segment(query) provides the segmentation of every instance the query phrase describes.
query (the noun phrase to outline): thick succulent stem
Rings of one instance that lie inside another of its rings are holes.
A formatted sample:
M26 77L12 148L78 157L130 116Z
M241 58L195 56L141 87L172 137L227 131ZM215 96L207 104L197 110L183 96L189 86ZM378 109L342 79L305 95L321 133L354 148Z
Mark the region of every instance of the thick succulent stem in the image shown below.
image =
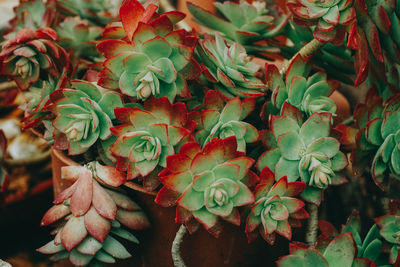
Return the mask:
M169 0L159 0L160 7L165 11L163 12L167 12L176 10L174 6L171 4ZM182 21L181 21L177 23L178 28L181 28L186 30L189 31L191 30L191 28L186 22Z
M286 72L290 64L298 54L304 59L312 55L324 45L325 44L321 42L316 39L314 39L308 43L304 46L288 61L286 63L282 68L280 72L281 72L281 74L287 73Z
M185 226L183 225L181 225L179 229L176 234L176 235L172 244L171 252L174 264L175 267L186 267L186 266L180 254L180 249L183 238L187 232L187 230Z
M306 234L305 239L307 244L311 246L314 246L317 238L318 224L318 206L314 204L310 203L308 206L308 211L310 216L308 220L308 222Z

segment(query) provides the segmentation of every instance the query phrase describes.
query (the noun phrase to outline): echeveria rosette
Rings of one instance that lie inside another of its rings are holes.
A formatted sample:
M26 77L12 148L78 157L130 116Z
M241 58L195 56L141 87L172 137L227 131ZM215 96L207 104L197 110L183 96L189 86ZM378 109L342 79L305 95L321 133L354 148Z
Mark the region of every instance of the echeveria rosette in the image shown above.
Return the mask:
M149 191L153 191L159 184L159 180L157 176L159 171L167 166L167 156L175 154L175 151L183 140L189 135L195 126L193 121L188 120L185 103L177 103L172 105L166 97L157 99L151 98L145 102L146 111L137 107L133 108L118 108L114 110L117 118L122 124L111 129L112 133L118 137L110 149L113 154L118 158L117 169L128 172L128 179L133 179L139 177L143 178L144 187Z
M80 80L71 81L73 89L65 88L60 93L64 96L55 102L53 109L56 116L53 125L64 137L64 139L55 137L55 145L60 149L68 149L69 155L77 155L85 152L99 140L107 140L111 135L110 129L113 125L112 120L115 119L114 109L123 106L121 96L115 92L109 91L100 91L97 86L89 82ZM66 142L58 141L66 139Z
M216 90L222 93L226 98L230 99L238 96L242 98L251 97L259 97L264 95L263 90L266 88L262 81L258 78L256 76L260 68L258 64L251 62L247 55L245 48L238 43L232 43L228 44L217 32L214 38L208 35L206 35L205 39L200 41L199 45L196 49L197 60L202 64L203 69L203 73L206 78Z
M386 246L385 251L389 253L389 263L396 265L400 262L399 250L400 252L400 217L399 212L392 212L390 214L376 218L375 221L379 228L379 233L386 242L387 248Z
M289 246L290 255L282 257L277 261L277 267L297 267L318 266L322 267L337 266L346 266L350 267L354 266L367 267L376 266L373 261L365 258L357 258L357 248L351 232L347 232L345 233L341 233L331 240L326 238L318 239L315 247L306 245L306 244L299 242L292 242Z
M260 174L260 181L256 187L254 192L255 196L255 202L251 207L251 212L247 218L246 227L246 231L249 241L253 240L257 236L259 232L264 239L272 246L275 241L275 232L291 241L292 231L291 227L297 227L301 226L300 219L305 219L309 217L308 213L304 209L304 202L296 198L305 188L306 184L302 182L292 182L288 183L286 177L281 177L275 184L275 177L271 170L265 167Z
M270 128L272 132L272 136L276 143L276 147L272 147L260 156L257 163L257 169L262 170L265 166L274 171L275 177L287 176L288 182L292 182L300 179L308 185L301 195L304 199L317 205L321 202L323 190L330 185L337 185L347 182L346 178L340 173L348 164L347 158L345 154L339 150L340 144L338 140L330 136L331 113L313 113L304 123L300 111L292 106L285 104L283 108L280 116L272 116L270 120Z
M196 142L189 142L183 145L178 153L167 158L167 168L159 174L160 179L164 186L160 190L155 200L159 204L163 206L170 206L177 205L177 214L176 221L185 225L191 231L193 226L192 222L193 218L200 222L209 232L217 236L221 230L217 220L221 218L236 225L240 225L240 218L238 207L249 205L254 202L254 196L244 182L259 179L249 170L255 161L243 155L243 153L236 150L237 146L235 137L230 137L225 139L214 139L203 148Z
M288 20L289 16L284 16L275 22L274 17L267 15L268 13L265 2L257 1L253 1L251 4L243 0L238 3L229 1L225 1L222 3L217 2L213 4L223 15L227 20L222 19L215 15L190 2L188 2L187 6L192 15L195 17L195 21L204 26L220 33L226 38L242 44L250 44L254 42L277 36L286 24Z
M37 82L40 76L46 76L49 74L57 77L64 70L69 68L69 60L67 54L64 49L55 42L58 38L57 33L53 30L49 28L42 28L35 31L31 29L24 29L18 32L15 37L3 43L0 55L0 63L1 61L0 73L7 76L11 79L13 79L21 90L25 90Z
M95 47L96 43L95 40L100 37L102 32L102 27L92 26L86 20L82 20L78 17L66 17L58 26L56 30L60 39L59 44L69 52L76 60L81 58L89 60L92 62L98 57L100 56Z
M335 114L336 110L336 103L329 97L338 86L338 82L330 80L328 82L326 73L318 72L311 75L310 76L311 66L307 61L303 60L301 56L297 55L288 67L284 81L276 66L272 64L266 64L265 71L266 82L268 86L272 91L271 103L279 112L282 108L284 102L286 102L296 107L304 113L308 117L312 114L318 112L327 112Z
M54 254L50 259L57 260L68 258L76 266L84 266L101 262L106 263L113 263L118 259L125 259L132 256L115 237L121 238L135 243L139 243L136 237L124 228L126 227L133 230L142 230L150 226L148 219L139 206L120 190L116 191L109 188L121 184L124 180L125 176L117 171L112 167L103 166L97 163L91 163L87 167L79 166L70 166L61 168L62 178L74 182L71 186L59 194L54 201L54 206L47 211L41 222L41 226L55 224L54 239L37 250L45 254ZM103 177L102 182L109 187L105 187L98 182L99 176Z
M245 152L247 143L252 143L258 141L258 132L256 128L249 123L242 121L254 110L255 104L255 99L252 97L241 100L238 96L230 100L225 104L224 98L217 92L210 89L206 94L204 102L204 109L201 111L194 111L190 113L190 117L194 117L196 122L198 122L197 129L194 135L195 139L203 146L207 144L211 140L216 137L223 139L231 136L235 136L238 144L238 151Z
M120 39L112 39L101 42L97 47L106 58L104 68L100 74L99 84L109 89L120 89L122 93L143 101L151 96L160 97L167 96L170 101L174 100L177 95L181 97L189 97L190 93L186 81L197 78L201 73L199 65L193 59L193 50L197 39L184 30L174 30L174 24L182 17L165 13L152 20L151 19L155 10L149 7L145 9L138 1L127 1L121 6L120 13L123 27L128 38Z
M353 0L311 0L313 1L305 0L292 0L287 3L290 10L295 16L295 20L300 24L316 25L313 34L316 39L324 43L329 42L341 44L345 36L346 28L356 19L356 13L353 7Z

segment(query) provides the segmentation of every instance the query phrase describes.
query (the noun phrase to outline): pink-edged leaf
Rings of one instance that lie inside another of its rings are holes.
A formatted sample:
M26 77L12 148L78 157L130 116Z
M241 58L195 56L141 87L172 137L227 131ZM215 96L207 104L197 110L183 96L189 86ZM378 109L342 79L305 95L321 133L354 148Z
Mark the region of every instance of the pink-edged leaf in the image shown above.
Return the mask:
M109 58L122 52L132 50L132 46L126 42L122 40L116 39L108 39L110 40L105 40L101 42L97 45L97 49L101 52L104 57Z
M130 198L126 195L121 192L118 192L113 190L105 189L105 190L107 193L113 200L117 206L118 207L126 210L133 211L141 210L140 206Z
M86 170L87 172L87 169L83 166L63 166L65 167L61 167L61 179L65 179L73 182L77 180L79 177L80 173L84 172Z
M87 212L90 207L92 200L93 191L92 186L93 182L92 173L87 170L83 170L79 175L79 177L76 183L76 189L73 193L71 198L70 205L71 212L76 216L82 216Z
M84 217L84 223L87 230L90 235L94 237L97 241L103 242L107 236L111 228L111 225L110 221L98 214L96 210L92 207L91 207Z
M64 247L60 244L55 244L53 240L43 246L37 249L38 252L45 254L54 254L60 252L64 250Z
M118 210L117 215L116 213L116 218L120 223L129 228L135 230L142 230L150 227L150 223L147 217L144 212L140 211L134 211Z
M70 251L78 245L83 241L87 234L87 231L85 227L84 218L83 216L78 217L72 216L61 230L61 241L63 245L66 249L68 251Z
M59 204L63 202L72 196L72 195L75 191L77 187L77 182L75 182L75 183L66 189L56 196L55 200L52 202L55 204Z
M114 201L113 200L107 192L95 181L93 181L93 198L92 202L93 206L100 215L104 216L104 217L112 220L115 219L115 216L117 212L117 207Z
M98 178L108 185L115 187L117 187L125 183L126 181L126 176L123 172L119 171L114 167L110 166L104 166L96 162L96 174Z
M159 191L155 199L155 203L163 207L170 207L176 205L176 202L180 195L179 193L168 189L168 188L164 186Z
M69 207L63 204L59 204L52 207L46 212L41 221L41 226L43 226L51 224L59 220L64 217L70 213Z
M144 8L140 2L136 0L125 0L122 4L119 11L120 16L124 29L128 36L129 40L132 40L132 37L137 27L139 22L142 18L143 14L145 13L145 9Z

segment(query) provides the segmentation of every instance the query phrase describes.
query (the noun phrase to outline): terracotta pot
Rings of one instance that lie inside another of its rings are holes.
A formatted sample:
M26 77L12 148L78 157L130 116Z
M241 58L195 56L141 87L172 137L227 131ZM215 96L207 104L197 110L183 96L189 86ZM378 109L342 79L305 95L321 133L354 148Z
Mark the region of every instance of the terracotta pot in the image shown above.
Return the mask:
M75 166L80 165L74 161L66 156L63 152L55 149L52 149L51 157L52 161L52 168L53 186L54 196L56 196L64 190L68 188L68 187L72 185L72 183L66 180L61 179L61 167L66 166Z
M243 227L238 227L227 223L224 227L223 231L219 238L214 237L201 227L193 235L187 234L184 238L181 247L181 253L186 265L191 267L210 266L242 266L275 266L274 262L281 256L288 253L288 241L281 237L277 237L277 243L273 246L268 245L265 241L260 238L256 239L253 243L248 244L247 239ZM162 267L173 266L171 251L172 242L179 227L175 222L175 208L163 208L154 203L155 193L146 192L142 187L136 184L129 182L127 185L129 195L141 206L148 216L152 225L150 229L143 231L136 232L135 234L141 242L137 250L133 251L133 258L123 261L118 261L117 266L158 266ZM61 151L53 150L52 156L53 160L53 172L54 190L56 194L69 186L65 181L61 181L60 176L60 170L62 166L71 165L77 165L77 163L68 158Z

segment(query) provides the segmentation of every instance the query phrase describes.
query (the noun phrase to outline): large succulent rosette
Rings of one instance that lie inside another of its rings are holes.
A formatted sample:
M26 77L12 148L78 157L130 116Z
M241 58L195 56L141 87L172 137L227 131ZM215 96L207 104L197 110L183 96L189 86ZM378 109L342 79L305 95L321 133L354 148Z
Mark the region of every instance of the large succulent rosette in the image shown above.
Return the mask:
M155 200L159 204L163 206L170 206L177 205L177 214L176 221L185 225L191 232L194 228L193 218L198 221L212 234L218 236L221 230L218 220L220 218L236 225L240 225L240 215L237 207L245 206L254 202L254 196L245 183L253 184L259 178L249 170L255 161L245 156L236 150L237 146L234 136L224 139L215 139L210 142L202 149L198 143L194 142L189 142L183 145L178 154L167 157L167 166L165 170L159 174L160 179L164 186L159 192Z
M271 148L261 155L256 166L261 171L265 166L274 171L275 177L287 176L288 183L300 179L308 185L301 195L304 199L315 204L320 205L323 190L330 185L336 185L341 184L347 181L345 177L340 173L348 164L347 158L345 154L339 150L340 144L338 140L330 136L331 113L313 113L307 120L303 122L302 114L298 109L285 103L280 116L272 116L269 125L269 130L263 133L264 136L269 136L272 141L267 144Z
M258 132L256 128L243 120L254 110L255 104L255 98L247 98L241 101L239 97L236 97L230 100L225 104L224 98L217 92L210 89L205 96L204 105L204 109L200 111L194 111L190 113L190 118L193 118L198 124L194 136L197 142L198 142L203 146L216 137L223 139L231 136L235 136L238 144L238 151L245 152L247 143L252 143L258 141Z
M391 72L390 65L394 64L396 65L400 63L400 55L399 51L400 45L400 3L394 0L390 1L376 0L367 1L365 0L355 0L354 5L357 16L357 25L354 23L349 36L349 43L352 48L356 50L354 64L357 74L356 85L360 84L367 78L368 74L375 75L376 73L368 71L372 68L380 73L380 77L384 79L385 72Z
M318 72L310 75L311 70L311 66L308 62L304 61L300 55L297 55L291 62L286 73L285 81L283 81L282 76L276 66L272 64L266 64L265 71L266 80L268 88L272 90L271 104L279 112L285 102L296 107L307 117L311 116L314 112L327 112L333 114L336 112L336 103L331 99L329 97L339 84L335 81L328 81L326 73Z
M75 80L71 82L73 88L66 88L57 93L62 97L54 103L53 111L56 117L52 124L60 134L54 137L55 141L55 145L57 149L68 149L69 155L74 155L84 153L99 140L106 141L111 135L111 128L113 124L112 120L115 119L114 109L123 106L121 96L117 93L100 89L95 85L87 81Z
M213 14L190 2L187 5L189 10L195 18L195 21L204 26L220 33L226 38L241 44L250 44L256 41L274 37L281 33L289 18L289 16L284 16L276 21L274 21L274 17L267 15L266 2L254 1L251 4L246 1L241 0L239 3L228 1L224 1L223 3L215 2L214 4L218 11L222 13L227 20L225 20Z
M302 225L300 219L304 219L310 217L304 208L304 202L296 198L304 189L306 184L302 182L287 182L287 177L281 177L275 184L275 177L271 170L266 167L261 172L260 177L260 181L254 191L255 197L255 202L251 207L251 212L247 218L246 227L246 231L249 241L253 240L259 233L269 244L273 245L275 241L275 232L290 240L292 236L292 231L291 227L298 227Z
M353 167L357 174L361 174L368 165L371 169L371 173L374 180L377 185L382 186L385 179L389 174L400 180L400 153L399 144L400 128L399 124L400 118L400 95L398 94L385 101L374 93L372 92L366 96L367 102L364 104L359 104L354 112L354 119L355 123L354 127L350 126L340 125L336 128L342 133L341 142L346 145L353 148L352 157Z
M167 98L163 97L158 99L152 98L145 102L146 111L138 107L132 108L116 108L115 113L117 118L122 124L111 129L112 133L118 137L110 149L113 154L118 158L117 169L128 172L128 179L133 179L139 177L143 178L144 187L149 191L154 190L159 185L158 172L167 166L167 156L175 154L176 150L180 144L192 131L196 124L187 118L186 106L182 103L171 104Z
M356 12L352 5L354 0L315 0L311 1L305 0L289 0L288 5L291 12L295 15L295 19L299 24L312 25L316 25L313 34L315 38L321 42L331 42L341 44L345 36L346 28L356 19Z
M73 185L62 192L55 198L53 207L48 210L41 221L42 226L54 224L56 228L54 232L55 238L37 251L46 254L54 254L51 259L56 260L67 258L76 266L84 266L101 262L106 263L113 263L118 259L125 259L132 256L121 243L115 237L121 238L135 243L139 242L135 236L123 228L125 227L135 230L141 230L149 227L149 221L140 207L123 192L110 189L109 186L119 186L124 180L124 175L111 167L107 167L94 162L85 167L77 166L62 167L62 178L73 181ZM97 180L106 184L108 188L101 185Z
M210 86L213 86L227 98L231 98L238 96L242 98L251 97L258 97L264 95L263 90L265 86L260 79L256 77L260 66L250 60L247 56L245 48L238 43L227 43L217 32L214 38L208 35L202 40L196 50L198 61L202 63L203 73L207 80L211 83Z
M159 15L155 13L154 5L149 5L146 10L138 1L127 1L121 6L120 13L123 27L127 37L122 39L112 39L101 42L98 46L99 51L106 57L104 68L100 74L99 84L109 89L120 89L122 93L140 100L145 100L151 96L160 97L167 96L170 101L174 100L177 95L181 97L189 97L190 93L186 81L197 78L200 73L200 68L193 58L193 50L197 39L184 30L174 30L174 24L183 18L184 14L178 12L166 13Z
M29 29L24 29L18 32L15 37L5 42L2 46L2 50L0 54L0 58L1 66L0 73L9 77L15 81L21 90L25 90L37 82L40 76L49 74L57 77L64 70L69 68L69 62L68 57L64 49L54 42L58 39L56 32L49 28L42 28L36 31Z

